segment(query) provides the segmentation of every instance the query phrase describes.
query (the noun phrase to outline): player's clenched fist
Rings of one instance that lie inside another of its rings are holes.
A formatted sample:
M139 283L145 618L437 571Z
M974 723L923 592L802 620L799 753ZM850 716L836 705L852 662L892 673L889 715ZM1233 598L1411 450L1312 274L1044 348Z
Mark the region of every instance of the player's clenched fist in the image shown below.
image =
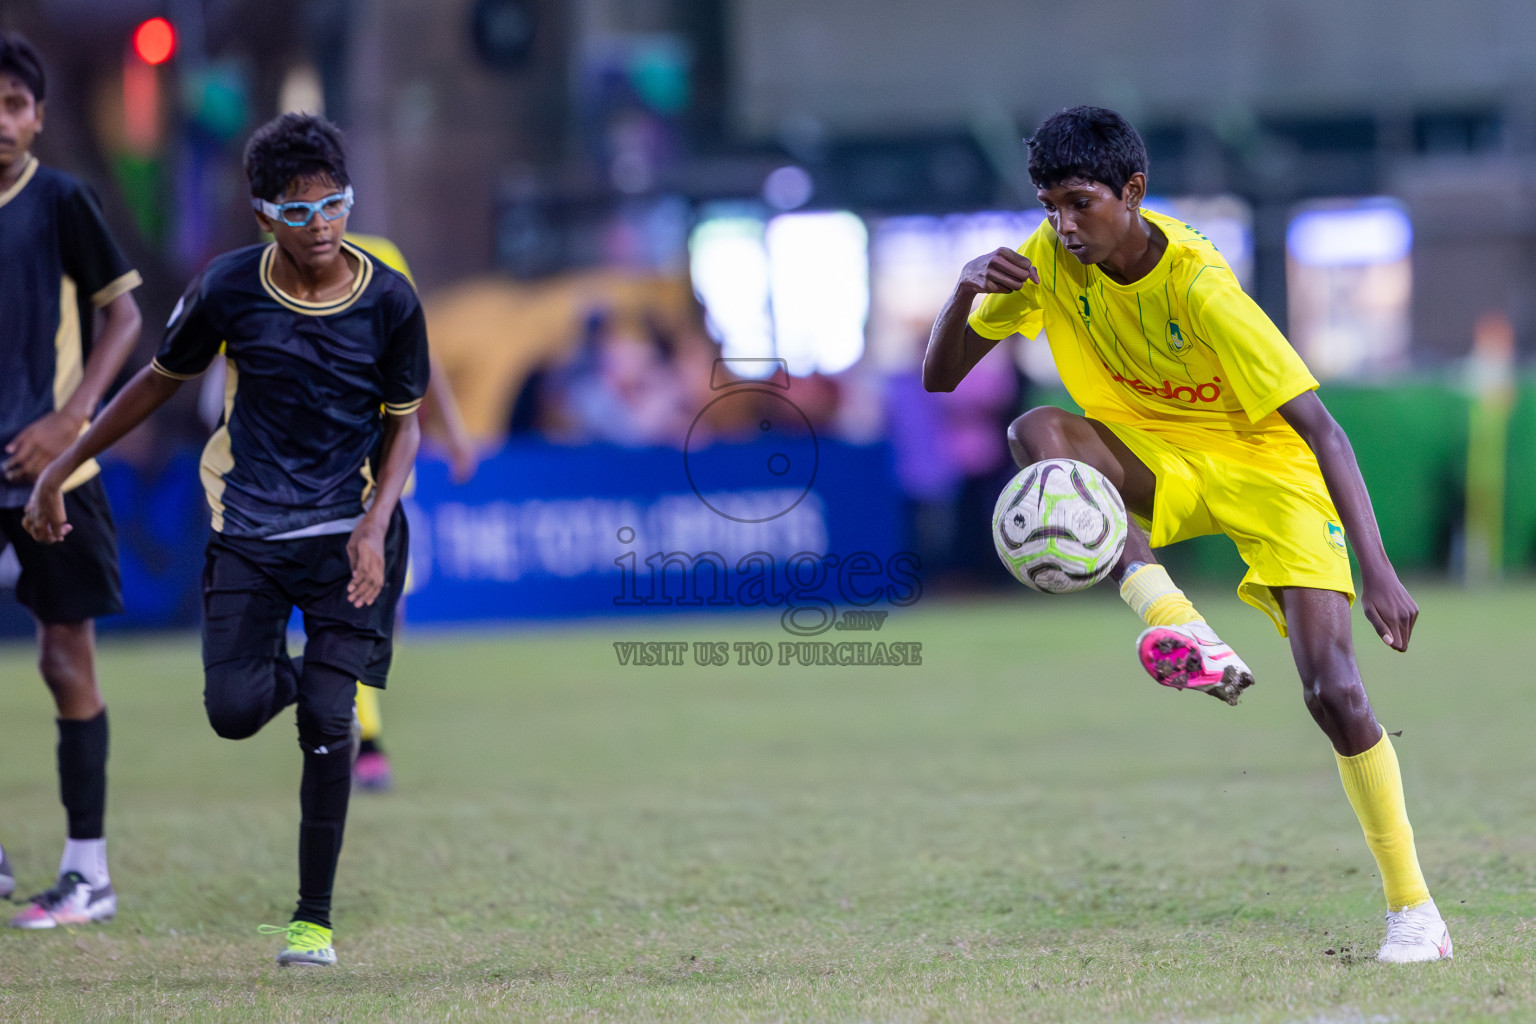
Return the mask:
M1408 592L1394 576L1383 583L1366 580L1362 588L1360 604L1366 617L1387 645L1400 652L1406 651L1420 609Z
M961 289L976 293L1010 293L1021 289L1025 281L1040 282L1039 273L1029 259L1013 249L1000 248L991 253L980 256L966 264L961 274L959 285Z

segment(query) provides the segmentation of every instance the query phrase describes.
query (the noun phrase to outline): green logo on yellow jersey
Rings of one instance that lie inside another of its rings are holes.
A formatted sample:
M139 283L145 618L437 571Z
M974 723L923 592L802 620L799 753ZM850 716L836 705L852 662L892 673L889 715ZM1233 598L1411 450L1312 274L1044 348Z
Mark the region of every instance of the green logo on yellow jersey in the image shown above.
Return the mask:
M1168 324L1168 349L1175 355L1182 355L1188 350L1189 344L1184 337L1176 320L1170 320Z
M1079 295L1078 300L1081 306L1081 317L1086 325L1091 319L1091 312L1089 302L1086 295Z
M1328 543L1336 552L1347 557L1347 550L1344 531L1341 525L1329 519L1326 523Z

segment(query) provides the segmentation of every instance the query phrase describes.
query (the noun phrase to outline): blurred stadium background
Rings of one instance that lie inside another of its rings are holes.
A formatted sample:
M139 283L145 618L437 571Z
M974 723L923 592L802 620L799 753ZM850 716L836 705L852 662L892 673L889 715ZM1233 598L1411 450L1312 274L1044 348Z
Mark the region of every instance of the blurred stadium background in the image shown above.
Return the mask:
M1301 1021L1527 1019L1535 1005L1536 779L1528 696L1536 590L1524 584L1536 547L1536 4L1518 0L1300 0L1053 4L1002 0L0 0L0 22L41 46L52 77L38 156L90 181L144 282L142 366L185 282L216 252L257 241L239 158L249 130L283 110L323 111L346 130L358 200L350 227L397 242L423 295L431 336L483 461L469 482L456 482L441 435L419 462L411 623L481 625L403 643L385 709L398 789L354 806L338 896L344 969L316 982L275 971L254 923L286 914L297 768L286 727L232 746L207 730L197 696L198 581L208 518L195 467L222 389L192 387L103 461L120 536L128 613L102 623L101 674L114 719L110 833L123 914L107 929L0 937L0 1016L8 1020L1188 1020ZM1408 658L1386 651L1357 617L1357 642L1379 715L1399 739L1423 861L1456 937L1457 960L1409 976L1363 962L1380 937L1380 889L1323 743L1295 699L1289 654L1262 617L1237 608L1237 556L1224 537L1188 543L1166 557L1266 681L1236 710L1148 685L1127 656L1135 622L1107 590L1045 600L1014 584L993 556L986 520L1009 469L1002 427L1029 404L1065 402L1041 339L1002 346L953 395L923 393L917 363L933 317L965 259L1023 238L1039 219L1019 140L1053 109L1086 101L1120 108L1146 134L1155 204L1205 231L1324 381L1323 398L1352 437L1392 555L1426 609ZM849 610L890 611L883 632L821 638L923 642L924 664L901 669L694 664L698 640L748 642L773 654L790 636L775 617L725 617L716 571L763 550L804 634ZM3 840L28 885L44 876L57 840L57 787L31 644L0 645ZM678 643L690 668L618 668L611 643ZM3 598L0 634L31 635L25 611Z
M613 614L627 553L836 550L918 554L927 593L1008 586L989 549L985 514L1009 468L1000 427L1027 405L1062 400L1043 341L1014 339L953 395L924 395L915 373L930 319L966 258L1021 239L1039 219L1019 140L1051 109L1086 101L1118 107L1140 126L1151 148L1153 203L1206 231L1325 382L1324 398L1353 437L1393 556L1404 570L1486 580L1536 560L1536 387L1520 374L1536 338L1536 8L1520 0L1471 0L1452 18L1430 0L1229 4L1208 0L1083 8L1065 25L1057 6L982 0L944 8L849 0L4 0L2 21L40 44L53 77L40 156L91 181L145 282L141 366L184 282L214 253L255 240L238 154L251 128L283 110L322 111L346 129L359 199L351 229L389 237L405 252L425 300L432 340L486 462L468 486L454 487L443 464L425 463L415 501L418 622ZM193 625L204 516L195 478L196 453L219 406L216 381L122 444L106 474L123 535L128 612L105 629ZM724 388L711 362L718 356L783 359L789 389ZM1226 540L1205 540L1171 556L1184 575L1229 579L1237 559ZM795 511L760 524L719 517L693 491L759 510L803 491ZM768 421L793 469L735 474ZM0 627L28 633L25 614L6 603ZM774 419L785 398L800 415Z

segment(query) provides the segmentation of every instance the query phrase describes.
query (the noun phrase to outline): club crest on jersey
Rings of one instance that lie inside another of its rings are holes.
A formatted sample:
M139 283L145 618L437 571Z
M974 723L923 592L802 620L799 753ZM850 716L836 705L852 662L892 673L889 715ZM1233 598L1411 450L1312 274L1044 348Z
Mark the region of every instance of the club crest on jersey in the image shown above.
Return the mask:
M1326 524L1328 543L1336 552L1347 557L1347 549L1344 530L1341 525L1329 519Z
M1176 356L1183 356L1189 349L1190 345L1183 335L1181 329L1176 320L1170 320L1168 324L1168 336L1167 343L1169 351Z

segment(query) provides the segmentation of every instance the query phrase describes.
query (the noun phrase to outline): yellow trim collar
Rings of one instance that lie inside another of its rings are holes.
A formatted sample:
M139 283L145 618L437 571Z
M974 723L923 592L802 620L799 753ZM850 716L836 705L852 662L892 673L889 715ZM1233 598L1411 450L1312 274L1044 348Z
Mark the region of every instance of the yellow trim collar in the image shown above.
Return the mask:
M39 163L35 156L28 154L28 163L17 180L11 187L0 194L0 206L4 206L18 194L29 182L34 175Z
M284 292L275 285L271 278L271 270L278 246L275 242L269 244L263 252L260 260L259 277L263 287L270 297L289 310L312 316L325 316L344 311L357 301L366 289L373 275L373 261L368 255L356 246L343 239L341 243L343 253L350 252L359 262L359 271L354 277L353 286L346 295L338 299L325 302L311 302L299 299Z

